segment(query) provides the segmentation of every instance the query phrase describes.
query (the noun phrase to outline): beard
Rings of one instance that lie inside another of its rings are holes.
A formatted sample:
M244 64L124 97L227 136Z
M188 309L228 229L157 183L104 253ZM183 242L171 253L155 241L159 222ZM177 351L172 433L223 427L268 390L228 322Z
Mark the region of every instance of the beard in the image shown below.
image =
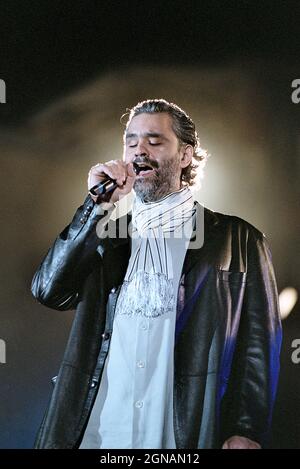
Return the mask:
M181 169L179 159L178 153L176 156L161 162L159 168L156 162L147 161L151 164L154 169L150 176L144 178L136 179L133 188L136 195L138 197L144 202L154 202L159 200L170 193L180 189L180 177Z

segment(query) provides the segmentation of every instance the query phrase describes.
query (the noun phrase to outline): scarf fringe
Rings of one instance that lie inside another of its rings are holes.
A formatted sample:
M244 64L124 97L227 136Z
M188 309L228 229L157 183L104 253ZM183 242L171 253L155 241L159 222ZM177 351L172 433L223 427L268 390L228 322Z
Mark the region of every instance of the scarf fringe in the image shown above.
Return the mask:
M134 274L131 280L124 281L118 299L116 311L116 315L143 316L149 318L153 318L174 311L175 301L174 294L173 279L167 279L167 275L160 273L151 273L139 271Z

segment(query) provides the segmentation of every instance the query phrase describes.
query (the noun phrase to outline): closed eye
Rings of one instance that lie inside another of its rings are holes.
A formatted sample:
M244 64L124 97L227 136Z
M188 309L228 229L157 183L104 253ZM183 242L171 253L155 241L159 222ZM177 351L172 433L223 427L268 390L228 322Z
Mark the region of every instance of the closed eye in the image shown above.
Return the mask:
M148 143L152 146L157 146L162 144L159 142L160 143L150 142ZM137 146L137 144L135 143L133 144L129 144L129 146L128 144L129 148L133 148Z

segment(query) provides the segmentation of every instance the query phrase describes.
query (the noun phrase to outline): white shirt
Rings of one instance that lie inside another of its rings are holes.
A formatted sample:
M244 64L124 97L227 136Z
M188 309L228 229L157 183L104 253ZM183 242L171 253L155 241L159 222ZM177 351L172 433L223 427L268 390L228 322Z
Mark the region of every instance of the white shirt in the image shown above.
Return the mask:
M176 318L176 306L175 310L156 317L134 316L115 314L112 337L98 392L80 448L131 449L146 448L151 449L176 448L173 424L174 343ZM192 227L192 219L188 222L190 230L184 230L187 237L183 238L170 237L166 239L173 261L173 277L174 293L176 299L184 259ZM137 247L137 240L133 238L131 256L135 255ZM153 292L145 292L146 296Z

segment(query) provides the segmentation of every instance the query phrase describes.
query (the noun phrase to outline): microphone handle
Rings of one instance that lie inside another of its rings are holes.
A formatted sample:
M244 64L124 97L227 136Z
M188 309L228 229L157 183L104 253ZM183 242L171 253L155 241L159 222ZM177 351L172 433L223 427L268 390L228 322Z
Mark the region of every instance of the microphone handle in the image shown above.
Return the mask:
M106 180L99 183L92 187L89 191L92 195L96 196L98 195L102 195L110 191L114 190L117 186L117 185L116 181L115 181L110 178L106 179Z

